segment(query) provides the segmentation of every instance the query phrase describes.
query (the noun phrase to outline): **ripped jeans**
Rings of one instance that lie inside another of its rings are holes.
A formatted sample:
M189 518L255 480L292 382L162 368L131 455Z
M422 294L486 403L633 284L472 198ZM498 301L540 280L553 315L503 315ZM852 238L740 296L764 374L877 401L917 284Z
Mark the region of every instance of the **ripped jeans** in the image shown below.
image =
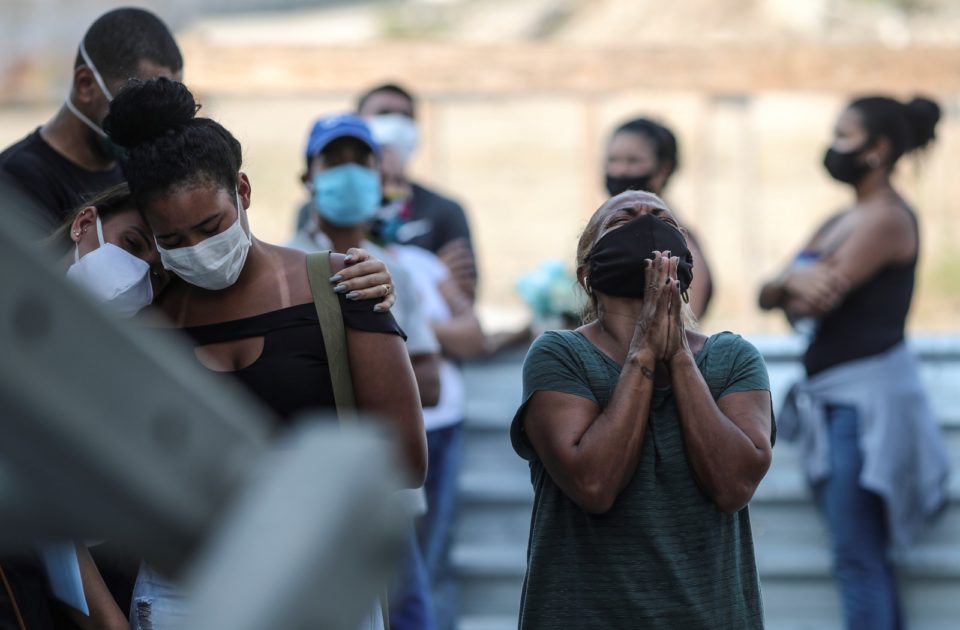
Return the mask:
M146 563L142 563L134 588L129 618L131 630L177 630L182 627L187 611L187 599L180 586L164 577ZM357 630L383 630L385 626L379 603L371 608L359 626Z
M131 630L168 630L181 627L186 611L186 598L179 586L164 577L145 563L142 563L134 588L129 618Z

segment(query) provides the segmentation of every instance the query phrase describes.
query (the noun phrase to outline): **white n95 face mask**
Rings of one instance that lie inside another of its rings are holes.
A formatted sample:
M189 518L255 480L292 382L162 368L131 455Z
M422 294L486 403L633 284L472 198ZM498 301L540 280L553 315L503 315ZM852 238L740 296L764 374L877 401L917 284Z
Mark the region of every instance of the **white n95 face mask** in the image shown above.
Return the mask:
M243 268L252 242L250 236L245 232L241 223L242 207L238 192L236 194L237 218L234 224L225 231L210 237L193 246L173 249L165 249L157 245L163 267L192 285L209 290L222 290L236 283Z
M75 251L75 261L67 271L67 278L86 291L111 311L122 317L129 318L135 315L153 301L153 290L149 275L150 269L148 263L117 246L104 241L101 221L98 215L96 222L99 247L80 258L78 244Z
M404 163L408 162L416 150L419 139L418 129L415 122L406 115L395 113L391 114L382 114L366 119L374 138L380 145L389 147L398 152L400 158Z

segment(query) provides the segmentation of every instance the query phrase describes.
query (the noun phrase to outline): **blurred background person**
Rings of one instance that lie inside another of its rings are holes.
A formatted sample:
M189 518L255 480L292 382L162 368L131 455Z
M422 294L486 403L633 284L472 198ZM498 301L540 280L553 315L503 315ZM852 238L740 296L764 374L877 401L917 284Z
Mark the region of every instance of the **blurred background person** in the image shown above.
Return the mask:
M917 363L904 344L904 330L911 303L920 248L918 219L913 209L892 185L891 175L901 156L925 148L934 138L941 111L933 101L918 97L906 104L880 95L854 99L839 116L822 164L830 176L851 188L855 201L820 227L781 273L762 286L759 299L762 309L779 309L811 339L803 359L807 377L790 396L782 418L784 433L800 440L808 476L833 537L834 568L843 601L847 628L885 630L903 627L904 621L890 549L908 547L922 526L940 511L946 500L947 458L936 423L920 380Z
M363 120L351 114L340 114L320 118L313 126L307 142L307 169L302 179L312 199L313 212L306 224L287 245L306 252L326 250L344 252L361 247L386 263L394 279L398 301L392 312L407 335L406 347L414 367L424 408L435 406L439 398L439 345L422 310L410 269L395 259L390 251L377 245L368 239L368 230L381 205L380 149ZM345 286L335 286L335 291L345 292Z
M411 92L398 85L388 83L371 88L358 99L357 113L367 119L382 144L391 146L397 157L395 179L385 181L384 190L385 200L399 205L401 214L406 223L401 243L420 247L438 255L448 267L463 292L472 300L476 297L477 271L470 227L465 211L459 203L431 189L410 180L407 174L407 166L418 146L420 135L416 120L416 101Z
M241 146L229 131L210 119L197 117L197 103L183 84L161 78L128 87L113 102L103 125L113 141L130 151L122 167L133 195L155 237L162 264L177 276L156 303L174 327L182 330L193 340L198 361L209 370L234 376L285 423L310 410L335 408L328 362L302 252L269 245L252 237L246 215L252 192L250 181L240 170L242 162ZM392 434L407 482L418 487L425 476L426 450L419 396L397 323L389 313L375 312L374 303L390 289L382 282L339 301L347 335L348 358L358 409L385 423ZM169 627L183 614L179 589L145 565L138 578L130 619L133 629ZM342 255L330 260L336 274L344 267ZM390 274L382 273L382 279L391 283Z
M361 247L387 263L394 280L398 302L392 312L407 336L406 347L416 378L423 408L436 407L440 396L440 347L423 310L417 287L411 276L415 271L406 267L387 249L379 247L368 239L368 230L381 205L380 145L375 141L363 119L351 114L323 116L315 122L308 137L306 150L307 170L302 179L312 198L312 213L305 225L287 245L310 253L323 250L344 251ZM395 587L389 597L390 627L394 630L431 630L435 625L429 584L424 559L415 535L411 532L408 549ZM422 516L427 510L422 488L403 494L414 516Z
M399 236L402 243L415 245L437 254L450 269L461 288L472 300L475 296L477 276L471 232L465 212L460 204L431 189L409 180L406 172L407 166L418 146L420 135L416 120L416 102L412 94L401 86L387 83L377 86L364 93L358 100L357 113L367 121L382 142L393 147L397 157L394 177L384 182L383 192L385 200L398 204L407 227ZM297 222L298 229L304 226L309 216L309 208L305 205L299 210Z
M427 495L427 513L419 525L419 541L424 557L433 597L437 627L446 630L455 627L457 615L456 586L450 561L453 527L457 510L458 484L462 466L466 393L460 362L483 355L489 348L471 299L448 266L434 253L420 246L405 243L404 234L412 221L402 200L385 198L373 226L373 237L384 245L391 255L409 269L425 313L440 343L443 359L440 368L440 401L435 407L424 409L424 420L427 431L429 463L425 487ZM381 169L385 189L408 185L403 174L404 152L393 134L385 131L383 126L371 124L374 137L383 147Z
M605 186L609 196L615 196L629 190L648 191L662 197L671 178L679 166L679 153L676 138L672 131L660 123L647 118L636 118L621 124L614 131L607 144L605 158ZM696 262L697 276L689 291L690 306L697 321L701 320L707 311L713 294L713 281L708 262L693 229L684 222L688 244Z
M771 464L774 435L768 374L761 354L741 336L727 332L708 337L686 328L690 317L682 296L694 275L695 264L675 219L660 199L648 192L628 191L605 202L590 219L577 246L578 279L591 300L584 325L575 330L546 332L532 345L523 365L523 398L509 431L515 451L529 463L535 495L519 624L521 628L655 628L672 629L763 628L764 622L749 513L745 508Z
M35 207L18 209L31 224L48 234L58 227L70 212L86 203L93 196L123 180L118 160L124 154L103 132L102 123L112 99L130 78L145 79L160 76L181 79L183 62L180 51L168 27L154 14L139 8L122 8L105 13L92 24L82 39L76 57L70 89L65 103L49 121L21 140L0 153L0 172L34 203Z

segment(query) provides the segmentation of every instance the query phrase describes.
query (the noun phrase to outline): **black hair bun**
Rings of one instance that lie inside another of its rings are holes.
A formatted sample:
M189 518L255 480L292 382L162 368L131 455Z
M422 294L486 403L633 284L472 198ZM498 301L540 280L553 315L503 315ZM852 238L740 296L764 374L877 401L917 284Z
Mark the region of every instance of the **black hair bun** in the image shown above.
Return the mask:
M935 137L935 130L941 116L941 109L933 100L918 96L912 99L906 106L913 137L910 149L921 149L927 146Z
M153 141L165 135L177 133L193 120L199 108L192 94L183 83L161 77L145 81L130 81L111 102L109 112L103 124L104 130L115 143L128 149Z

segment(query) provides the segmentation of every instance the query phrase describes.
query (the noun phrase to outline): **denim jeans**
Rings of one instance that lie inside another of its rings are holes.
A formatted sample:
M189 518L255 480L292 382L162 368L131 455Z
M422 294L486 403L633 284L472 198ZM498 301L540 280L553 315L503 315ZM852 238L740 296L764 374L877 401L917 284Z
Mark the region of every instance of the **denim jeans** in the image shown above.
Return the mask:
M903 628L896 577L888 557L889 541L883 500L877 495L863 489L858 482L863 463L858 440L858 416L855 407L835 405L827 408L831 466L831 476L814 490L833 538L834 570L843 603L846 628L850 630L895 630Z
M135 584L129 619L131 630L166 630L180 627L184 619L186 611L185 597L180 587L161 575L143 562Z
M187 603L185 593L181 586L165 578L147 564L143 562L136 581L129 618L131 630L177 630L182 627L187 613ZM377 603L364 618L359 626L359 630L382 630L384 626L379 603Z
M415 533L411 531L395 587L389 595L390 630L435 630L434 613L429 581L427 575L425 563Z
M463 422L427 432L428 456L428 469L425 487L427 498L427 513L421 520L418 530L418 536L433 597L436 624L439 630L448 630L455 626L457 613L456 588L449 563L452 527L456 511L458 492L458 484L463 455Z

